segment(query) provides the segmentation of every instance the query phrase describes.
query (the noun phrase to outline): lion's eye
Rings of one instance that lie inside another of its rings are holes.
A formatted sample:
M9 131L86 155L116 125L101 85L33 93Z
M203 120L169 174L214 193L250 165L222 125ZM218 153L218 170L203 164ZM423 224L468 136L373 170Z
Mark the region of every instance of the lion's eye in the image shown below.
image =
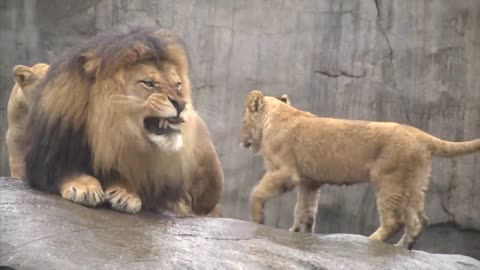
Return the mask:
M151 80L141 80L140 83L141 81L142 85L148 89L150 89L154 87L155 87L155 83Z
M181 91L182 89L182 84L180 81L176 83L177 89L177 91Z

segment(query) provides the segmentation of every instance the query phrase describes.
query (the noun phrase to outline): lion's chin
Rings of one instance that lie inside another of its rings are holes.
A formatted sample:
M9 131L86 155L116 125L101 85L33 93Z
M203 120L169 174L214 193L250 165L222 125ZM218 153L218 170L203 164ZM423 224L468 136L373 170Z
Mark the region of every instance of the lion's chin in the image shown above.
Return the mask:
M171 133L166 135L162 135L148 134L148 136L151 142L153 142L156 146L162 150L172 152L174 152L179 151L183 144L183 141L181 133Z

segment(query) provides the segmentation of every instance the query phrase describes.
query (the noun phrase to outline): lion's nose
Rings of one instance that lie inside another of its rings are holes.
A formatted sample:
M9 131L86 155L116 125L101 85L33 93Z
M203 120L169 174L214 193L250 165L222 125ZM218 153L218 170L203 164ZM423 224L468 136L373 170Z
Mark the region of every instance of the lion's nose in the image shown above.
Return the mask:
M174 99L169 97L169 99L170 101L177 111L178 114L180 114L184 109L186 105L186 102L179 100Z

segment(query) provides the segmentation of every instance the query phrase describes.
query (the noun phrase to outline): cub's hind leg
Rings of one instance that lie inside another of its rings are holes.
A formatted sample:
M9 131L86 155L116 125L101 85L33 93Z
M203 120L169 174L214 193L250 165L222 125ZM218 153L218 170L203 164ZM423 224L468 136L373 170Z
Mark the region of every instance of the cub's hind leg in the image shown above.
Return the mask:
M407 206L406 213L406 220L405 229L404 233L399 241L394 245L406 248L411 250L422 233L427 228L429 224L429 220L424 211L424 206L425 192L422 190L418 191L412 191L412 195Z
M416 241L423 231L423 225L419 215L415 208L411 206L407 206L406 211L406 218L405 229L404 233L399 241L394 245L396 246L403 247L408 249L412 249Z
M429 223L428 217L426 216L424 208L425 197L425 193L427 189L431 169L430 158L427 156L418 155L415 161L415 168L410 167L410 176L408 179L407 185L409 197L406 207L406 219L405 230L403 236L396 244L396 246L400 246L408 249L412 249L416 241L423 232Z
M105 195L103 191L102 187L100 183L97 179L93 177L88 175L83 174L66 178L63 182L60 187L60 192L62 197L73 202L83 205L91 207L97 206L101 204L105 201Z
M319 194L319 186L310 186L303 183L298 185L297 194L297 201L295 206L294 215L294 221L293 225L289 229L289 231L299 232L303 232L312 233L315 226L315 223L318 206Z
M249 200L250 202L250 208L253 221L260 224L264 224L264 204L266 200L273 197L284 193L293 189L298 182L292 176L287 170L276 170L278 171L267 172L256 186L251 191Z
M379 216L380 224L379 228L373 233L369 237L370 240L379 241L385 241L394 233L399 230L404 223L405 216L405 212L404 212L407 201L407 196L406 191L402 182L402 174L398 172L393 172L389 174L376 175L372 178L372 182L376 191L377 201L377 208Z

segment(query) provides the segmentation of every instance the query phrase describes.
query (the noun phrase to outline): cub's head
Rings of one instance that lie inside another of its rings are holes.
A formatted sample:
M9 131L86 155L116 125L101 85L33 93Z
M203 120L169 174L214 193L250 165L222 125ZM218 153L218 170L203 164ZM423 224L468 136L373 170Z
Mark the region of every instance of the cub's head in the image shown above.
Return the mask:
M242 137L242 143L245 148L252 148L253 151L257 153L260 148L260 145L262 137L263 120L265 105L265 98L262 92L258 90L252 90L247 97L246 106L243 118Z
M12 69L13 73L15 82L17 83L26 99L28 103L32 103L31 102L33 98L34 90L42 79L46 76L49 66L48 64L41 63L37 63L31 67L23 65L17 65Z
M242 143L245 148L251 148L255 152L259 151L262 138L263 121L265 113L266 107L265 105L268 100L275 101L273 100L278 100L290 106L290 100L287 94L283 94L282 96L278 97L270 97L264 96L260 90L253 90L247 95L246 107L245 112L243 118L242 139Z

